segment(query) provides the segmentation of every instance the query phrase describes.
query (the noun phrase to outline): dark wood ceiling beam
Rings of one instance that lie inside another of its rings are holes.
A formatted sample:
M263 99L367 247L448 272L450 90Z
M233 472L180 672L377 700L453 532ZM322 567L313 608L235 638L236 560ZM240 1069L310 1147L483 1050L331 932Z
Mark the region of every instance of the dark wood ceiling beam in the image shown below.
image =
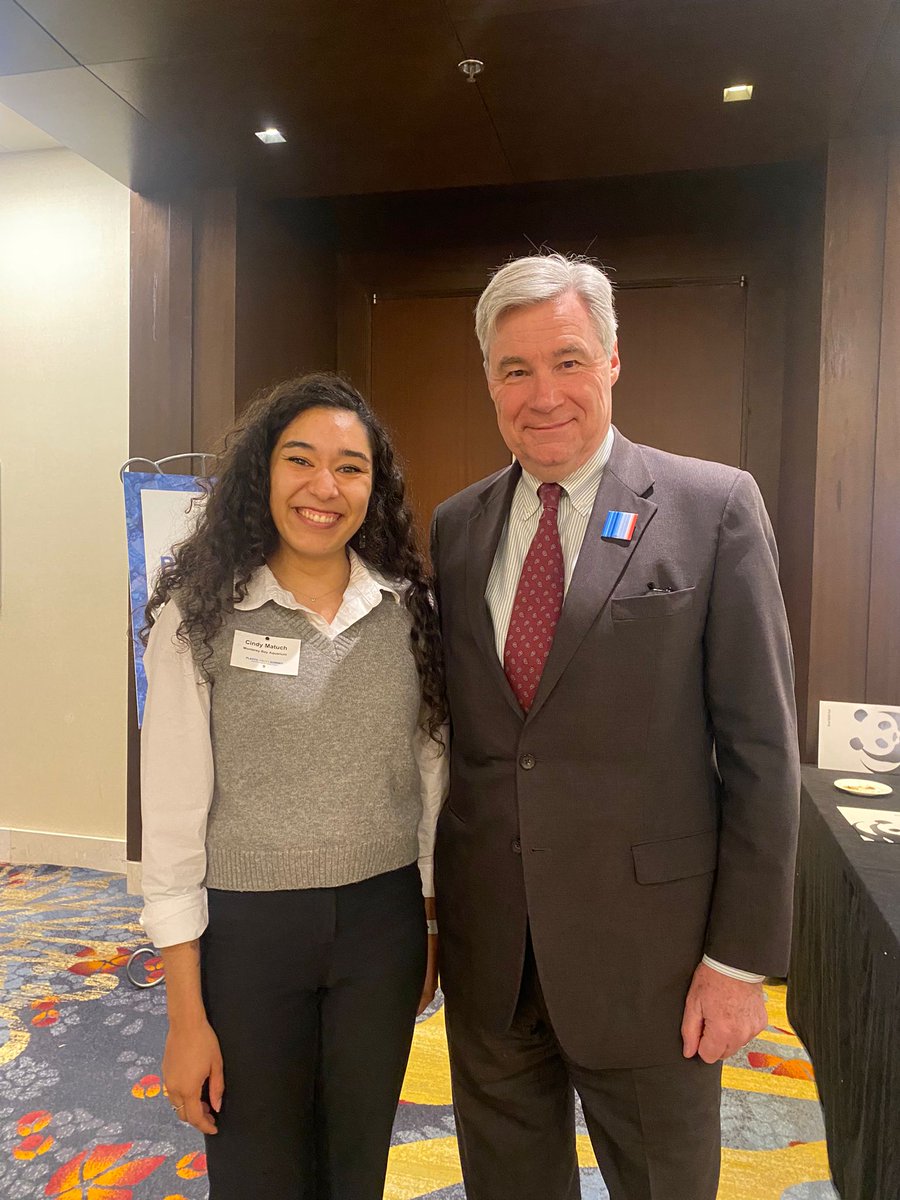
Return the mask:
M892 37L900 0L763 0L468 0L343 0L338 14L332 0L221 0L215 5L159 0L0 0L0 100L134 189L162 193L181 186L233 186L266 197L336 196L710 169L808 158L822 151L835 127L855 113L900 116L900 68ZM722 105L721 88L747 74L758 86L751 104ZM252 135L266 123L283 125L288 144L263 148ZM455 66L462 57L482 58L487 68L475 85L466 84Z
M128 186L132 186L137 149L146 141L146 132L135 127L147 123L118 96L92 76L39 22L14 0L0 0L0 101L53 137Z
M0 101L66 146L133 190L140 191L159 183L161 178L186 183L186 166L172 142L114 92L82 66L0 77Z

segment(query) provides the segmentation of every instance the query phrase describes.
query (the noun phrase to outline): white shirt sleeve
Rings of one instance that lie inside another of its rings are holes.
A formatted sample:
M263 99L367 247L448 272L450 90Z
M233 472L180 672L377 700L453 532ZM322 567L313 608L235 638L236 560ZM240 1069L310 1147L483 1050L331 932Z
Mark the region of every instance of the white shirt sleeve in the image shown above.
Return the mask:
M707 966L716 971L729 977L743 982L754 983L762 983L766 977L758 974L749 972L729 966L709 957L708 955L704 955L702 961Z
M142 885L145 903L140 921L152 942L159 948L196 940L208 923L206 891L202 884L206 870L206 826L213 790L213 764L210 731L210 686L200 676L189 648L175 638L182 616L171 599L162 609L150 633L144 659L148 686L141 737L141 782L143 835L142 858Z
M428 897L434 896L433 875L433 855L437 820L448 790L449 776L449 728L445 725L442 729L444 751L421 727L417 727L413 747L420 775L422 813L418 827L419 858L418 864L422 880L423 896Z

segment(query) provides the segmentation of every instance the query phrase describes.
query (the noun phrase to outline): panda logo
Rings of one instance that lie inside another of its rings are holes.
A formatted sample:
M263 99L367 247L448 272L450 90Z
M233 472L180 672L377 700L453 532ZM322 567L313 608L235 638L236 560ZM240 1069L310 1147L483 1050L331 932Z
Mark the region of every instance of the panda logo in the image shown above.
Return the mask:
M849 740L850 747L859 754L860 763L866 770L876 773L894 773L900 771L900 726L897 715L883 710L859 708L852 714L859 727L857 734Z
M872 842L892 843L893 844L900 843L900 823L886 816L882 817L877 816L853 822L853 826L864 840Z

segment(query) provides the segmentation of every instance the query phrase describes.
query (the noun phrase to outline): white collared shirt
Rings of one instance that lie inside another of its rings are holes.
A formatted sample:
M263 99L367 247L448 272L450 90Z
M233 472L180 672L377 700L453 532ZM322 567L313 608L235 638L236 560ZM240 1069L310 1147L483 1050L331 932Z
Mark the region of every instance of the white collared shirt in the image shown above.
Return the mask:
M509 513L500 538L486 588L485 597L494 627L496 653L502 665L512 611L519 580L527 553L538 527L543 506L537 493L541 481L523 469L511 501ZM571 581L604 472L611 456L615 433L612 425L597 451L577 470L559 482L562 489L557 518L565 569L564 586L566 593ZM702 962L721 973L744 982L762 982L764 976L733 968L704 955Z
M152 629L144 657L148 686L141 741L142 810L153 818L145 821L142 861L142 878L145 906L141 920L156 945L167 946L197 939L207 925L206 889L202 886L206 868L205 827L213 793L214 773L210 733L210 688L196 667L192 653L175 638L182 617L171 599L162 609ZM296 600L292 593L281 587L266 565L252 575L245 598L235 603L235 610L255 610L270 601L286 609L301 610L317 631L332 641L374 609L387 596L400 604L406 585L380 575L349 548L350 576L340 607L331 622ZM413 749L419 769L422 813L418 828L419 866L425 896L433 895L433 852L436 823L447 789L448 759L425 732L417 728Z

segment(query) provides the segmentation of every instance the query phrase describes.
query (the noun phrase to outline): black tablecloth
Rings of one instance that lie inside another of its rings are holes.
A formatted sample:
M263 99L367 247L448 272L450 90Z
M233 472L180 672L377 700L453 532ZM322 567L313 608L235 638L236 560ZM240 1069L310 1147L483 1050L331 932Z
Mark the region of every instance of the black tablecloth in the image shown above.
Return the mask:
M842 1200L900 1200L900 845L865 841L838 811L838 805L900 811L900 780L893 781L894 794L881 798L856 797L836 791L832 781L848 773L804 767L792 954L788 992L788 1016L810 1053L823 1105L831 1171Z

